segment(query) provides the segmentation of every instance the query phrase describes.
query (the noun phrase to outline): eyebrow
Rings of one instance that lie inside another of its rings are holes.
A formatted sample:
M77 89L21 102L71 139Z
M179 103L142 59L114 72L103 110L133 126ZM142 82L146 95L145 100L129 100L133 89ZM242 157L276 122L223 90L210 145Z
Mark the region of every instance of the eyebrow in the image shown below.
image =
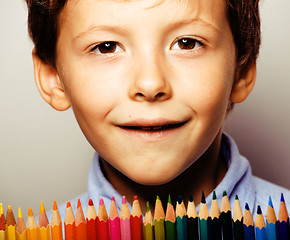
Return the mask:
M126 29L119 26L111 25L91 25L88 29L80 33L73 38L73 41L86 35L97 31L108 31L117 33L118 34L125 35L129 32ZM190 19L186 19L176 22L170 23L166 28L167 32L169 30L175 29L179 27L188 25L197 23L196 24L204 26L202 27L207 27L209 28L215 32L220 32L217 27L199 18L188 18Z

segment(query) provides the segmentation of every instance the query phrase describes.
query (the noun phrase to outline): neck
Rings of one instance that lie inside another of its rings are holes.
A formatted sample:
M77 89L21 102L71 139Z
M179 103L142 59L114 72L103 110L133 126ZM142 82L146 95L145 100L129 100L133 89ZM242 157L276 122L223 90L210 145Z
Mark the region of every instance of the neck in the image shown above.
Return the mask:
M192 195L196 204L200 202L202 192L203 190L206 196L213 191L223 178L226 172L226 164L220 154L221 132L220 132L205 153L187 169L173 180L165 184L153 186L139 184L133 181L124 175L101 158L108 180L119 193L126 196L128 202L132 204L134 195L137 195L139 200L142 211L144 214L146 211L146 202L149 201L151 206L154 206L157 194L160 198L164 206L166 206L168 195L169 193L174 204L177 200L178 195L182 196L185 203L188 201L188 196Z

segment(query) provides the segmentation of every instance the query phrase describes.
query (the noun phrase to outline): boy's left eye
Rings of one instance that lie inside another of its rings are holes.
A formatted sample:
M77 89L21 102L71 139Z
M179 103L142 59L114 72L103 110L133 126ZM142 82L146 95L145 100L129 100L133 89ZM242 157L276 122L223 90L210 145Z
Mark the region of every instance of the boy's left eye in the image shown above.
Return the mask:
M94 46L90 51L95 53L102 54L109 54L123 51L121 47L119 46L117 42L111 41L106 41L108 42L103 42Z
M186 50L190 50L199 48L203 46L203 44L199 41L195 39L186 37L187 38L182 38L180 39L172 45L171 49L175 50L177 49Z

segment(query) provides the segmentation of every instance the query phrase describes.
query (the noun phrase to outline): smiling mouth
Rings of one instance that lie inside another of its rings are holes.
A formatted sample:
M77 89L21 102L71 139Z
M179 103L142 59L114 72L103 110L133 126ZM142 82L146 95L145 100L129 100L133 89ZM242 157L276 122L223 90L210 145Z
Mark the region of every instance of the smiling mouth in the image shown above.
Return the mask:
M154 126L119 126L122 128L130 130L141 131L152 131L150 132L159 131L163 131L178 128L184 125L187 122L182 122L180 123L173 124L169 124Z

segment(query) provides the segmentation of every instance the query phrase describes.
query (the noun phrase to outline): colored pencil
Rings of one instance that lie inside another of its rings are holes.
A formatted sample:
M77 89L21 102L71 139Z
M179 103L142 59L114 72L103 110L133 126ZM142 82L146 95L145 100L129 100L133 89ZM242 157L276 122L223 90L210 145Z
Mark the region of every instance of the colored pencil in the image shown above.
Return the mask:
M102 197L100 197L98 213L97 224L97 231L98 235L97 239L102 240L108 240L109 238L109 232L108 217L104 202Z
M165 240L165 236L164 215L165 215L163 207L160 199L159 196L157 196L155 204L154 215L154 230L155 240Z
M135 195L133 200L131 216L131 228L132 238L135 240L141 240L142 238L143 232L142 234L143 218L141 209L137 196Z
M244 240L243 220L243 215L239 200L237 195L236 194L235 198L233 214L233 225L234 239L237 240Z
M220 219L221 223L223 240L232 240L233 238L232 219L231 212L231 208L230 204L226 191L224 191L221 205L221 210Z
M32 209L29 207L28 211L28 215L26 229L27 227L27 239L30 240L38 240L37 226L33 213Z
M279 211L278 220L276 225L277 235L277 239L282 240L286 239L288 240L289 236L289 217L287 209L285 203L284 197L282 193L281 194L280 206Z
M244 239L247 240L255 240L254 223L254 221L251 212L247 203L246 202L244 213L243 223L244 229Z
M188 238L187 227L188 229L187 216L186 209L183 201L181 195L180 196L179 194L178 199L176 206L176 235L178 240L187 240Z
M147 201L146 206L146 211L143 224L143 234L144 240L152 240L154 239L153 226L153 219L149 203L149 201Z
M0 240L5 240L5 218L3 206L3 203L0 203Z
M213 191L213 195L212 199L211 208L210 217L208 221L208 229L209 233L208 235L208 239L213 240L220 240L222 239L221 230L221 226L219 217L220 215L219 207L215 191Z
M187 207L188 225L188 239L192 240L197 239L199 238L198 223L198 218L195 203L194 203L192 195L190 195Z
M267 240L266 226L265 224L264 217L263 217L260 205L258 205L257 212L257 214L255 222L255 228L256 236L256 240Z
M97 216L96 212L92 199L89 199L87 211L86 221L87 223L87 239L90 240L96 240L97 238Z
M9 205L7 209L6 217L5 230L6 240L15 240L16 238L16 223L12 209L13 208Z
M109 215L109 226L110 236L110 240L120 240L121 238L120 221L120 219L118 211L115 200L114 196L112 196L111 201L111 203Z
M267 239L270 240L277 240L276 225L277 220L276 215L274 210L272 201L271 196L269 198L267 212L266 221L267 235Z
M208 240L208 225L209 213L205 198L204 192L202 190L202 195L201 200L199 212L199 229L200 235L199 239L202 240Z
M81 204L80 199L78 199L76 215L75 222L75 228L76 236L76 240L87 240L87 233L86 222L85 218Z
M65 236L65 240L71 240L75 239L75 219L71 205L71 204L68 200L67 204L65 216L64 225Z
M168 197L168 201L166 210L165 219L165 232L166 240L175 240L176 238L176 218L174 208L171 201L170 194Z
M50 240L50 228L49 223L44 206L42 201L41 200L40 209L39 219L38 226L38 234L39 240Z
M52 240L61 240L63 239L62 228L62 223L61 219L56 202L57 201L54 201L53 206L52 216L51 221L51 236Z
M125 196L122 196L122 202L120 214L120 218L121 232L121 239L124 240L130 240L132 239L131 234L130 217L130 211L127 203L126 198Z
M16 227L16 239L19 240L26 240L27 238L27 232L24 220L22 214L21 210L19 207L18 213L18 217Z

